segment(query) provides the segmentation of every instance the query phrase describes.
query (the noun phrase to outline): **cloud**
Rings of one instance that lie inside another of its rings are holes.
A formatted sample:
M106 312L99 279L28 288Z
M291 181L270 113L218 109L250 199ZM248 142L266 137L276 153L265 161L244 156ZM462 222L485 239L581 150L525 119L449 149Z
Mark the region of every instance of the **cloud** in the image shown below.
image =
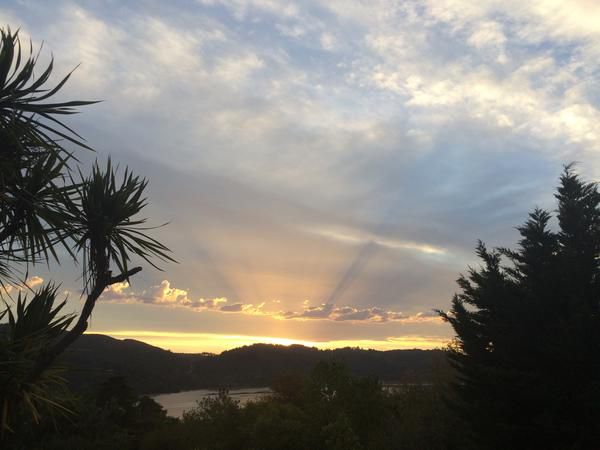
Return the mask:
M116 303L124 303L128 304L137 303L164 306L186 307L196 311L236 312L247 314L262 314L262 309L265 305L264 302L257 305L242 303L227 304L228 299L223 297L217 297L208 299L202 298L191 298L190 294L188 290L172 287L170 281L164 280L159 284L148 288L137 293L131 290L128 282L116 283L108 287L102 294L101 301Z
M321 46L326 50L328 51L332 51L336 49L337 45L337 40L334 35L328 32L325 32L321 34L320 39Z
M142 11L126 2L112 5L59 1L53 2L10 2L0 7L0 19L45 42L55 55L56 72L61 75L82 62L64 91L71 98L107 100L70 119L102 157L109 153L150 178L151 216L172 224L155 232L184 264L169 267L168 286L158 272L144 272L149 288L139 290L115 285L104 294L106 301L167 306L146 309L156 323L192 310L207 311L216 326L243 326L290 313L289 330L305 327L336 329L355 323L373 324L380 332L399 323L425 325L429 308L446 306L455 288L456 275L474 259L472 250L477 237L495 245L513 245L518 239L515 228L534 204L553 209L552 190L562 163L577 159L589 179L600 178L600 92L597 81L600 68L599 7L591 1L405 0L279 2L271 0L206 0L186 4L150 1ZM68 272L63 265L51 274Z
M238 82L242 82L248 79L252 73L260 69L264 66L264 61L255 54L253 52L242 56L235 56L224 58L219 61L214 73L217 78L227 83Z
M282 316L287 319L293 318L297 318L301 319L306 318L325 319L330 317L334 309L334 304L322 304L317 306L307 306L304 310L300 312L296 312L290 311L283 313Z
M105 289L100 298L100 301L104 302L125 303L142 303L139 297L129 290L129 283L125 282L116 283L109 286Z
M227 302L227 299L223 298L203 299L205 298L191 299L188 290L172 287L170 281L164 280L157 285L152 286L140 292L136 292L130 289L130 285L126 282L118 283L109 286L103 293L101 299L103 301L118 303L138 303L171 306L184 306L199 310L208 309L214 309L223 303Z
M235 303L237 304L225 305L221 306L218 310L225 312L242 312L243 310L244 305L241 303Z
M149 290L145 291L144 296L141 297L144 302L156 304L186 304L190 302L188 295L188 291L186 290L171 287L169 280L163 280L160 285L151 287Z
M299 38L306 34L307 30L302 26L296 25L291 26L282 24L277 24L276 27L281 33L282 35L293 38Z
M313 233L329 238L351 244L374 244L391 249L404 250L409 250L428 255L445 255L448 250L431 244L399 240L355 230L337 230L329 228L308 229L307 231Z
M282 18L290 18L298 16L299 9L297 5L291 2L283 2L276 0L199 0L199 2L205 5L212 6L219 4L226 7L232 11L238 20L243 20L251 13L258 11L281 17Z
M42 277L38 276L33 276L29 278L28 278L25 283L29 288L34 288L43 284L44 280Z
M35 275L26 279L24 282L16 284L10 284L5 281L0 287L0 297L4 294L10 295L16 291L23 292L27 293L39 286L43 284L44 280L42 277Z
M198 311L205 310L212 310L222 308L228 300L222 296L217 298L207 299L202 298L194 300L188 300L181 305L186 306Z
M477 25L477 27L469 37L467 42L477 48L482 48L488 46L500 46L505 43L507 39L502 30L502 25L495 21L486 21Z
M433 312L422 312L411 315L405 314L401 312L388 311L378 307L364 308L359 308L348 306L337 306L328 303L315 306L304 305L304 309L298 312L290 311L280 313L279 317L285 319L324 319L342 322L346 321L353 322L371 322L378 323L388 322L413 323L423 323L425 322L438 323L442 322L437 313Z
M107 288L101 297L101 301L116 303L139 303L163 306L174 306L188 308L198 312L207 311L226 313L235 313L264 316L276 319L320 319L341 322L386 322L391 321L405 323L420 323L424 322L441 323L441 321L435 312L423 312L410 315L399 312L385 310L379 307L361 308L349 306L337 306L331 303L324 303L312 307L307 300L302 302L300 311L282 311L270 310L266 308L266 302L255 304L239 302L228 304L228 299L222 297L210 299L191 299L188 290L172 287L168 280L163 280L159 285L153 286L137 294L131 290L126 282L112 285ZM277 302L272 302L277 306Z
M435 133L441 122L453 121L457 116L484 121L533 141L561 141L568 145L580 145L585 151L597 153L600 148L600 136L591 124L600 118L596 100L588 95L594 81L582 72L582 68L599 67L592 48L600 48L594 42L598 31L588 26L590 19L583 14L584 4L576 2L572 10L563 3L548 1L516 6L514 2L482 2L485 6L466 1L449 0L442 2L424 2L427 6L418 10L414 1L404 4L405 20L400 13L392 14L393 20L407 21L405 28L392 27L392 21L384 21L376 26L370 26L366 41L371 51L364 56L364 77L360 80L385 91L395 93L408 109L416 125L427 133ZM590 17L600 18L600 8L590 8ZM565 58L564 44L577 48ZM540 58L547 64L530 71ZM508 18L502 22L496 19L502 13ZM554 43L540 49L540 42ZM416 40L409 37L418 28ZM554 151L542 145L540 151ZM441 38L448 39L449 45L443 45ZM443 64L444 70L438 71L439 64Z

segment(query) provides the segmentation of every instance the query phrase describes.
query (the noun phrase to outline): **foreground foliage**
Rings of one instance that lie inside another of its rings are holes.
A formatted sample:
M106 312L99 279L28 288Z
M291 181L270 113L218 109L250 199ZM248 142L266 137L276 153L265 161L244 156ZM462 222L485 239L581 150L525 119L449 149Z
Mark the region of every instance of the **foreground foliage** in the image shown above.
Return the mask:
M441 400L441 386L408 385L396 390L386 390L376 379L351 377L342 365L335 363L319 363L309 377L304 378L291 376L280 379L273 387L275 393L272 397L248 404L242 407L225 394L202 401L196 409L186 413L181 421L172 423L145 436L140 447L144 450L241 449L272 450L279 449L302 450L357 450L378 449L419 450L468 449L461 425L449 414Z
M7 435L4 443L7 448L18 450L132 450L139 448L139 442L143 435L153 429L175 420L166 417L166 413L163 408L147 396L138 397L134 394L122 377L116 377L108 379L91 392L78 397L71 394L68 398L67 404L74 414L58 416L52 421L47 415L37 424L26 414L21 414L15 432Z
M374 379L353 377L338 363L326 362L318 364L308 377L285 376L273 384L274 395L242 406L223 391L217 396L203 400L179 420L167 417L161 407L148 397L136 397L121 378L108 379L91 395L72 402L79 413L71 419L60 418L57 430L46 421L39 428L23 425L10 444L17 450L90 450L94 449L147 450L237 450L241 449L256 450L387 450L448 450L455 449L468 450L464 428L445 407L440 395L445 385L409 385L393 390L386 389Z

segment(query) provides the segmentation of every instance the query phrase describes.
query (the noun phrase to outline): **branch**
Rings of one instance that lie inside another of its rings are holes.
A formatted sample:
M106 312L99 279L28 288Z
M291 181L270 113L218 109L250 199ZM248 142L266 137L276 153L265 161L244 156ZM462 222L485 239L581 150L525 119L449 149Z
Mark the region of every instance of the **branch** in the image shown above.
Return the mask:
M123 273L115 277L111 277L109 280L108 285L113 285L111 284L119 283L124 281L128 281L130 277L140 272L143 269L140 267L135 267L125 273Z

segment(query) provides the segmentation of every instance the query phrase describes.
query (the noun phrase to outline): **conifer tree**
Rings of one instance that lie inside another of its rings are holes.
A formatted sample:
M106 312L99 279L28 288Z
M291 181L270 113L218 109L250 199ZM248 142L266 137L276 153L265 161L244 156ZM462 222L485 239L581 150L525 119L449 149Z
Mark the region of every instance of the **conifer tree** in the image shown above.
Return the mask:
M440 314L453 326L456 336L449 353L458 375L455 385L459 400L453 405L472 427L478 448L501 449L600 449L600 195L596 183L583 182L570 165L562 173L556 195L558 230L551 228L552 213L536 208L519 230L521 238L515 251L504 248L489 250L480 241L476 253L483 262L479 269L472 268L457 281L461 291L453 297L451 310Z

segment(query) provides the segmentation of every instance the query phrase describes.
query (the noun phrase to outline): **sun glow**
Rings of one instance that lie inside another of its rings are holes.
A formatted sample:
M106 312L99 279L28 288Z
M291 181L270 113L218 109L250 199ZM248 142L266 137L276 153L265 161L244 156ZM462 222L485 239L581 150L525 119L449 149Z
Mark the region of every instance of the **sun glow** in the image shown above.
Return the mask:
M133 339L176 352L191 353L209 352L216 353L247 345L261 343L283 345L301 345L323 349L330 349L346 347L356 347L379 350L406 349L411 349L415 348L424 349L441 348L447 344L448 338L437 336L416 336L412 335L386 338L379 340L369 339L317 341L267 336L230 335L224 334L175 332L161 331L127 330L114 330L112 331L94 331L89 334L103 334L120 339Z

